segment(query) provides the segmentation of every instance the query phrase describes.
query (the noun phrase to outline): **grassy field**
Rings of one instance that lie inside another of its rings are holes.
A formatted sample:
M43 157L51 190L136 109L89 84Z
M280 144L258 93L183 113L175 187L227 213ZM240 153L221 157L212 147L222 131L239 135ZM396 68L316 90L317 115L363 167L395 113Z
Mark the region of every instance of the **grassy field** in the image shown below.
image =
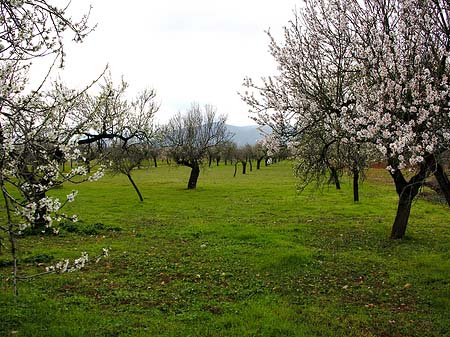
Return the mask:
M319 336L450 336L450 212L444 205L421 199L414 203L406 239L399 241L389 240L390 228L395 214L397 195L385 170L371 170L361 189L361 203L353 204L350 182L344 178L342 191L326 188L320 192L306 191L298 196L290 162L284 162L244 175L239 174L233 179L233 166L205 168L201 173L197 190L185 190L189 171L184 168L164 166L136 171L134 177L146 200L141 204L125 176L106 177L99 182L80 185L78 198L65 212L77 214L80 220L75 226L64 225L58 236L28 237L20 240L20 271L25 274L38 272L64 258L77 258L83 250L94 256L104 247L111 247L110 256L80 272L36 278L20 282L17 304L13 300L10 259L7 249L0 249L0 336ZM68 185L53 192L63 197L75 187Z

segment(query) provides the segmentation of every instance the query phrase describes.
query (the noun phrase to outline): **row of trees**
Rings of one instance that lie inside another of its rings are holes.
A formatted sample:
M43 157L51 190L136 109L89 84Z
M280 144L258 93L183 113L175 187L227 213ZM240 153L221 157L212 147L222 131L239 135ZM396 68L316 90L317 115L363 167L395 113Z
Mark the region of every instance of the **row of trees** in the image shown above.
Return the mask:
M279 72L276 76L264 78L261 84L256 84L249 78L243 84L249 89L241 95L259 124L270 126L281 140L288 142L297 150L298 172L306 184L312 181L323 182L325 173L334 175L336 168L345 168L354 175L355 180L374 154L385 161L399 197L397 214L392 227L391 238L402 238L405 234L412 203L427 177L434 174L450 205L450 185L442 164L442 156L449 149L450 135L449 93L450 5L447 0L306 0L303 10L294 14L294 18L284 30L284 40L280 43L270 34L270 52L278 64Z
M120 133L116 134L110 130L103 133L98 130L94 130L78 143L88 168L90 162L101 163L116 173L126 174L142 202L143 198L131 174L134 169L142 167L145 162L158 166L158 159L191 168L187 189L196 189L201 166L208 163L210 168L213 164L218 165L222 159L226 165L230 163L235 165L235 175L238 165L242 164L242 174L246 173L248 164L253 170L253 162L257 163L255 168L259 170L263 161L267 164L267 160L276 160L281 157L286 157L286 151L282 152L274 144L274 140L269 137L254 144L238 147L232 140L233 135L227 131L225 116L216 116L216 109L210 105L202 107L195 103L183 113L179 113L169 120L166 125L154 125L145 132L141 129L139 138L135 134L131 141ZM97 140L92 143L92 139Z

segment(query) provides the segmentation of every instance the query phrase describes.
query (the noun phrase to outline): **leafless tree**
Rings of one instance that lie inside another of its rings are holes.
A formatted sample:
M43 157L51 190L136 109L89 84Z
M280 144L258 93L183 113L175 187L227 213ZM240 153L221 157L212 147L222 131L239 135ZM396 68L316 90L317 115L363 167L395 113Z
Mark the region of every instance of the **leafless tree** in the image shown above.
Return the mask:
M187 110L185 114L179 113L172 118L165 127L163 133L169 156L175 160L177 164L186 166L191 168L190 178L188 184L188 189L195 189L200 172L200 167L209 149L223 144L229 140L230 136L226 128L226 116L222 115L216 116L216 108L210 105L205 105L202 110L199 104L193 103Z
M137 185L132 177L132 171L141 165L142 161L146 158L146 151L144 145L137 143L124 146L117 145L113 146L108 149L106 157L109 163L108 167L113 173L120 174L124 174L128 179L132 185L136 192L141 202L144 200L142 195Z

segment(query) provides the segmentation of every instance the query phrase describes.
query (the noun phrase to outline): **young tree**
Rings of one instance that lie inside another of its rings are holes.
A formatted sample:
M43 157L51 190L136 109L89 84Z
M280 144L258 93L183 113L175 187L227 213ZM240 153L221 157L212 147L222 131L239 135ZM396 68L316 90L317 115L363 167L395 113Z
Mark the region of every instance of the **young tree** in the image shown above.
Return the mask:
M118 174L118 173L126 175L136 192L141 203L144 199L138 187L132 177L132 172L135 168L139 167L144 159L146 159L146 151L143 145L138 143L134 143L125 146L115 145L111 146L108 150L107 154L105 157L109 163L108 167L113 171L111 172Z
M175 160L177 164L186 166L191 168L190 178L188 184L188 189L195 189L200 172L200 167L207 153L208 149L221 145L228 141L230 137L225 125L226 116L221 115L216 117L216 109L210 105L205 105L203 109L197 104L193 103L183 116L180 112L172 118L170 120L163 130L165 140L165 144L168 148L169 155Z
M131 174L132 170L141 165L146 156L145 146L153 142L156 138L157 133L155 128L154 117L159 108L157 103L155 90L147 89L140 92L134 100L130 101L125 97L128 85L123 79L118 86L114 85L111 76L107 76L99 94L93 97L89 97L88 102L89 107L88 112L91 116L91 128L83 132L83 138L78 141L79 145L95 143L99 144L98 152L101 156L100 160L111 168L113 172L125 174L134 188L141 202L143 198Z

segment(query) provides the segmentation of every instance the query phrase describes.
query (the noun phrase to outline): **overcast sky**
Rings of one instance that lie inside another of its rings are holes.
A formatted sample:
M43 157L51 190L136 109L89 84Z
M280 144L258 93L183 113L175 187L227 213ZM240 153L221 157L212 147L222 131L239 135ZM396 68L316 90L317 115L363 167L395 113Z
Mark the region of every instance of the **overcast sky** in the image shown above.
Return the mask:
M216 105L219 113L228 115L228 124L247 125L253 123L248 118L248 108L236 93L242 90L241 83L246 75L256 79L274 73L277 68L268 52L268 38L264 31L270 29L275 36L281 36L281 29L292 17L292 11L299 1L287 0L164 0L155 1L137 0L73 0L69 12L75 20L92 5L91 22L99 25L82 44L69 43L67 47L66 67L61 76L65 82L72 86L82 86L95 77L109 64L113 77L119 79L123 75L133 94L146 87L155 88L161 105L158 117L163 122L176 112L183 111L193 102ZM65 0L52 0L56 4L65 4Z

